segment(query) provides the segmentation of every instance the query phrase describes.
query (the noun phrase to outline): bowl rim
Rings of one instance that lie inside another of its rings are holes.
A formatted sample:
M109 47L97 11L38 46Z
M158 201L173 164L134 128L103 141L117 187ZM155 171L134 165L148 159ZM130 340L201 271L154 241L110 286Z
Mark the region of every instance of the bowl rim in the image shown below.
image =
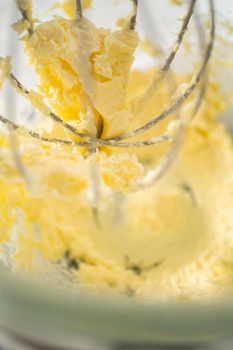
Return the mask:
M25 335L38 335L38 329L42 329L41 334L45 335L45 332L49 332L46 336L56 333L57 335L68 334L72 337L81 336L113 342L132 342L152 344L161 343L194 344L213 341L233 336L233 302L229 300L220 300L213 303L182 302L150 303L144 303L123 297L109 297L101 295L90 295L78 292L66 294L62 291L43 289L43 287L20 278L6 270L1 270L0 275L0 325L16 331Z

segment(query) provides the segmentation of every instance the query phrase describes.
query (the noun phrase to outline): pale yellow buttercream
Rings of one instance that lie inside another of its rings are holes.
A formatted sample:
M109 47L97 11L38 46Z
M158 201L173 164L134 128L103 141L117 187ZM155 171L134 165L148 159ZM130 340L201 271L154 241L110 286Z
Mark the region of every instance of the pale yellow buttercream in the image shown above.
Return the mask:
M202 107L187 132L182 149L173 165L161 180L152 187L143 190L138 186L147 168L154 167L170 145L158 145L138 150L134 149L121 150L102 147L88 154L75 147L47 143L31 138L22 127L14 131L17 135L20 157L28 173L29 185L25 183L14 164L9 144L9 130L2 126L0 134L0 201L1 205L0 220L1 242L11 246L15 270L36 271L41 261L48 261L58 268L65 265L71 276L83 286L100 291L106 290L150 300L180 299L184 300L207 299L220 294L232 285L231 276L233 268L232 214L233 210L232 198L233 182L232 171L233 163L232 140L222 124L217 121L217 115L224 107L218 86L211 81L208 87ZM85 18L79 21L57 17L53 20L37 25L32 35L26 35L23 40L30 64L34 67L38 77L39 93L31 92L27 97L35 108L48 117L50 108L67 122L71 121L79 130L94 136L107 137L118 135L142 124L158 113L170 97L164 83L139 114L135 113L130 102L147 88L154 70L130 72L139 37L135 32L127 30L112 31L96 27ZM177 130L177 123L161 123L156 132L167 129L174 135ZM2 81L9 76L9 61L0 61L2 68ZM65 136L54 124L51 130L46 132L50 137ZM191 115L193 105L190 99L182 117ZM66 132L66 137L73 140L79 138ZM143 137L154 135L155 131L150 129ZM99 192L93 202L93 188ZM37 129L43 134L40 124Z

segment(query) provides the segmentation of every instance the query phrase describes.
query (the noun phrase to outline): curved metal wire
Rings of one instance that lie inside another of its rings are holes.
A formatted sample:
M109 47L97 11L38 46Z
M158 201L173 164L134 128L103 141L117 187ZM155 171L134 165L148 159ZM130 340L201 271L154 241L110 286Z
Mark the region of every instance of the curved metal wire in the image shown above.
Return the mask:
M215 33L215 14L213 2L214 1L210 0L209 1L211 5L210 7L211 15L211 28L210 39L207 44L206 49L200 69L198 71L191 80L186 90L175 100L173 104L166 108L164 110L161 114L153 118L147 123L143 126L115 138L118 141L133 137L146 131L150 129L163 120L179 108L183 103L192 93L202 78L206 70L212 51L214 43Z
M17 7L18 9L21 13L23 20L24 20L31 24L30 25L28 29L27 30L30 37L34 32L34 24L31 18L29 18L28 12L26 8L25 7L26 2L25 2L21 0L16 0Z
M77 18L80 19L83 17L83 13L82 8L81 0L76 0L77 15Z
M150 170L147 174L143 179L141 185L143 187L147 187L152 185L156 182L165 174L172 164L176 157L182 145L185 133L188 127L189 123L187 124L181 123L177 133L172 141L172 145L169 151L162 158L158 165L154 170ZM207 81L205 73L202 78L203 82L201 87L195 104L192 113L190 117L190 123L198 112L201 106L206 89L206 85ZM213 46L215 35L215 14L213 1L209 0L210 9L211 17L211 31L209 44L207 44L205 55L208 53L208 46L211 47L211 51L213 50ZM200 46L201 51L203 51L203 46L205 46L205 39L202 32L201 28L200 23L197 22L197 26Z
M191 0L187 12L185 16L180 30L170 52L165 60L165 61L160 70L156 72L149 87L144 91L140 97L136 97L132 104L136 112L140 114L144 109L146 104L152 98L156 91L159 86L164 79L171 66L171 65L174 60L183 41L184 36L187 31L190 20L193 14L194 8L197 0Z
M32 137L44 142L51 143L56 143L74 147L75 146L79 147L92 148L98 146L100 147L99 142L96 144L92 142L92 143L76 141L66 140L58 138L53 138L41 136L39 133L35 132L24 127L18 125L14 123L8 119L0 115L0 122L10 127L14 130L21 130L25 132ZM116 145L114 143L112 144L107 144L101 145L107 147L128 148L132 147L133 148L137 148L154 145L171 139L170 135L166 133L163 134L155 137L148 140L137 141L133 142L121 142Z
M76 142L76 145L80 145L82 147L94 147L98 146L115 147L123 148L132 147L141 147L153 145L170 139L169 134L165 133L161 135L153 137L150 139L142 141L128 142L120 142L113 140L103 140L92 137L79 132L76 128L69 124L52 112L48 112L48 116L53 120L58 123L59 123L73 134L79 137L84 138L84 142ZM16 87L23 97L29 98L31 92L27 88L23 86L21 82L17 79L13 73L10 73L10 80L14 87ZM39 110L44 114L44 110ZM57 141L60 143L62 141ZM47 109L47 106L44 108ZM72 144L72 142L69 143Z

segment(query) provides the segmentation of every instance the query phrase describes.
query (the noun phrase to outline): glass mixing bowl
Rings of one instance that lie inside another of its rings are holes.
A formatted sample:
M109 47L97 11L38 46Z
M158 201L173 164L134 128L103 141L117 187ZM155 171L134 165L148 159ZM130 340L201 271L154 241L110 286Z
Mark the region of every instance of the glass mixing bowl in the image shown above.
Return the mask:
M199 349L232 350L233 346L233 301L221 301L213 303L190 303L186 302L166 303L140 303L130 299L114 297L86 295L80 292L64 293L53 288L53 283L47 283L42 287L39 282L24 280L2 265L0 271L0 345L5 349L19 350L26 349L102 350L113 349L118 350L171 349L184 350ZM13 22L16 15L13 9L15 5L13 0L0 0L0 46L1 56L9 53L13 55L15 72L29 84L33 84L33 75L25 74L26 66L14 34L9 31L9 24ZM98 0L99 11L92 14L98 23L104 22L106 26L112 25L119 14L111 11L105 0ZM7 87L0 105L2 111L10 109L9 102L14 100L18 115L20 110L24 110L25 106L19 97L12 94L9 101ZM36 11L46 17L50 2L46 0L35 0ZM216 7L223 13L233 11L233 5L231 0L219 0ZM152 10L156 1L147 1ZM147 57L142 57L138 59L139 66ZM160 6L161 13L167 11L167 7ZM165 47L170 45L170 39L166 38ZM8 102L8 106L4 105L3 100Z

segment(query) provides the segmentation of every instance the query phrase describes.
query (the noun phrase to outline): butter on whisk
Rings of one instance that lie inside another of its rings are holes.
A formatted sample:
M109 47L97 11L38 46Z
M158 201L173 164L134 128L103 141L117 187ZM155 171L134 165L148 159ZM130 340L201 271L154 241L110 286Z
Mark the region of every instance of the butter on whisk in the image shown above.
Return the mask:
M174 59L181 45L191 19L197 0L191 0L176 40L162 67L155 73L146 89L136 97L130 97L128 91L129 81L135 52L140 40L135 30L139 1L133 0L133 14L124 29L113 32L109 30L97 27L83 16L82 1L63 1L62 6L74 9L76 4L76 18L70 19L59 17L43 23L39 23L33 18L32 9L32 0L18 0L17 4L23 19L12 27L20 33L26 30L28 32L22 39L25 51L28 57L28 61L34 68L38 77L38 92L30 91L22 85L14 75L8 71L7 77L18 92L29 100L34 108L51 119L66 131L66 139L56 137L56 129L46 137L33 133L28 134L44 142L50 142L73 147L80 147L87 150L93 148L99 152L108 155L108 148L125 149L147 147L181 137L179 130L171 135L170 131L144 139L132 140L138 135L144 135L149 130L156 130L156 125L178 110L195 89L200 81L205 75L206 69L212 52L214 37L214 13L213 2L209 0L211 28L209 39L204 50L202 63L199 70L188 84L178 88L173 97L170 105L166 105L161 113L143 124L142 114L167 74ZM141 125L132 131L131 124ZM83 1L83 6L88 7L91 3ZM138 161L138 176L141 171L141 166ZM73 11L66 11L73 17ZM175 157L169 157L171 163Z

